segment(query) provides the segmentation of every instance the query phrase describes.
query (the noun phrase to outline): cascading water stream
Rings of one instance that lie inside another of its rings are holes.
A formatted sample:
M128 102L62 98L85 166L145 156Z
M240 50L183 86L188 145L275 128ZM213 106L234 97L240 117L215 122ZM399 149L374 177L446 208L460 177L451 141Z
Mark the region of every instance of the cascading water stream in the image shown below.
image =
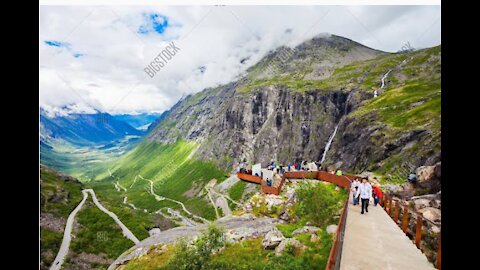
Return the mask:
M379 89L383 89L385 86L385 80L386 78L392 70L391 69L386 73L385 73L381 80L381 88Z
M342 116L339 121L335 127L333 132L330 136L325 147L325 149L323 153L322 158L320 162L322 164L324 161L326 157L328 151L334 139L341 121L346 114L347 116L348 103L351 96L349 93L345 102L344 111Z
M339 124L337 124L331 136L330 136L328 141L325 147L325 148L322 158L320 162L322 164L324 161L326 157L326 155L330 147L331 143L332 143L337 131L338 127Z

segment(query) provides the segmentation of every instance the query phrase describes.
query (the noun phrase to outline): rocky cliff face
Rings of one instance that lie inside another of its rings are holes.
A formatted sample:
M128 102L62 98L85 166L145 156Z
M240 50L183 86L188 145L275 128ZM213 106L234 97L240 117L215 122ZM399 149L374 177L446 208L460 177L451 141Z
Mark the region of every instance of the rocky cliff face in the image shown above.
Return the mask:
M206 97L193 104L188 105L188 100L176 110L172 110L171 117L162 126L176 125L171 129L158 128L158 132L153 132L149 137L160 142L170 143L179 137L189 140L196 140L202 144L196 154L199 158L215 160L227 168L244 160L259 162L265 165L272 160L277 160L284 163L305 159L317 160L321 158L325 144L332 132L336 124L343 114L348 94L341 91L322 93L318 91L292 92L282 86L267 86L247 94L239 94L235 92L236 88L232 85L223 88L214 95Z
M439 63L439 56L434 52L427 51L404 54L387 54L367 48L350 40L335 36L330 36L311 40L293 49L288 61L279 63L275 58L278 51L271 53L250 69L246 76L232 83L203 91L187 97L176 104L149 135L148 140L164 143L174 143L178 138L197 141L200 145L195 157L214 161L223 168L232 169L241 162L255 163L260 162L265 165L272 160L285 164L300 160L320 160L329 137L338 123L338 132L325 162L350 171L377 170L388 165L390 170L389 158L394 157L399 161L411 161L419 165L438 162L439 151L426 153L423 149L434 149L439 142L439 129L435 129L440 116L430 112L430 107L422 108L422 104L431 102L427 95L432 95L429 90L424 94L411 89L415 94L405 91L414 82L425 81L428 87L432 81L439 80L439 71L432 67ZM385 106L399 111L399 115L407 113L407 123L399 125L383 113ZM413 125L408 121L428 111L429 122ZM391 68L391 74L384 89L379 89L381 77ZM269 61L277 66L275 74L263 72ZM385 93L385 97L373 99L373 92L376 88ZM391 104L391 99L399 97L398 104ZM426 155L418 156L419 152Z

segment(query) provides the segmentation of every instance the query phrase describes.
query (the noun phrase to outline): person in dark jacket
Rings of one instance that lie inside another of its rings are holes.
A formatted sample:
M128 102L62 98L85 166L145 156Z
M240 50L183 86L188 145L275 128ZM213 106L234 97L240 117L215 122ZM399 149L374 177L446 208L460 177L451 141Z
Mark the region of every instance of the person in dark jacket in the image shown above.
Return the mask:
M417 182L417 178L416 174L412 173L410 173L408 177L408 182L413 183Z

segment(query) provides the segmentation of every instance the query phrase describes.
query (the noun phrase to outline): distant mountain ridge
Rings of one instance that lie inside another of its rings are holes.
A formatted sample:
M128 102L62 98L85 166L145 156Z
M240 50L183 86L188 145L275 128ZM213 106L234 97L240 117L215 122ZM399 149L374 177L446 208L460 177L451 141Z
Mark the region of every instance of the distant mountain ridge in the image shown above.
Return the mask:
M46 143L51 139L60 139L78 145L89 145L101 143L107 143L114 140L125 137L127 135L136 135L140 136L145 133L135 128L126 122L122 121L107 113L99 112L92 114L81 114L77 113L64 116L56 116L52 117L48 115L41 109L40 116L41 139Z
M163 114L161 113L142 113L140 114L124 114L112 115L114 118L120 121L127 123L133 127L140 130L146 130L151 123L153 122Z

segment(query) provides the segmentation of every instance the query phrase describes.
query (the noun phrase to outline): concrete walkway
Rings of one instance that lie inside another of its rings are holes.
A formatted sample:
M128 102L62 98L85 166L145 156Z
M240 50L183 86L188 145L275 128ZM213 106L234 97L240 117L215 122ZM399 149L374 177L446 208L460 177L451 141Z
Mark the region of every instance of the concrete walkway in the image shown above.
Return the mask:
M425 256L392 220L383 209L380 205L374 206L370 204L368 213L361 215L361 206L357 205L353 206L351 197L350 199L341 260L340 267L341 270L350 270L403 269L427 270L435 269Z

